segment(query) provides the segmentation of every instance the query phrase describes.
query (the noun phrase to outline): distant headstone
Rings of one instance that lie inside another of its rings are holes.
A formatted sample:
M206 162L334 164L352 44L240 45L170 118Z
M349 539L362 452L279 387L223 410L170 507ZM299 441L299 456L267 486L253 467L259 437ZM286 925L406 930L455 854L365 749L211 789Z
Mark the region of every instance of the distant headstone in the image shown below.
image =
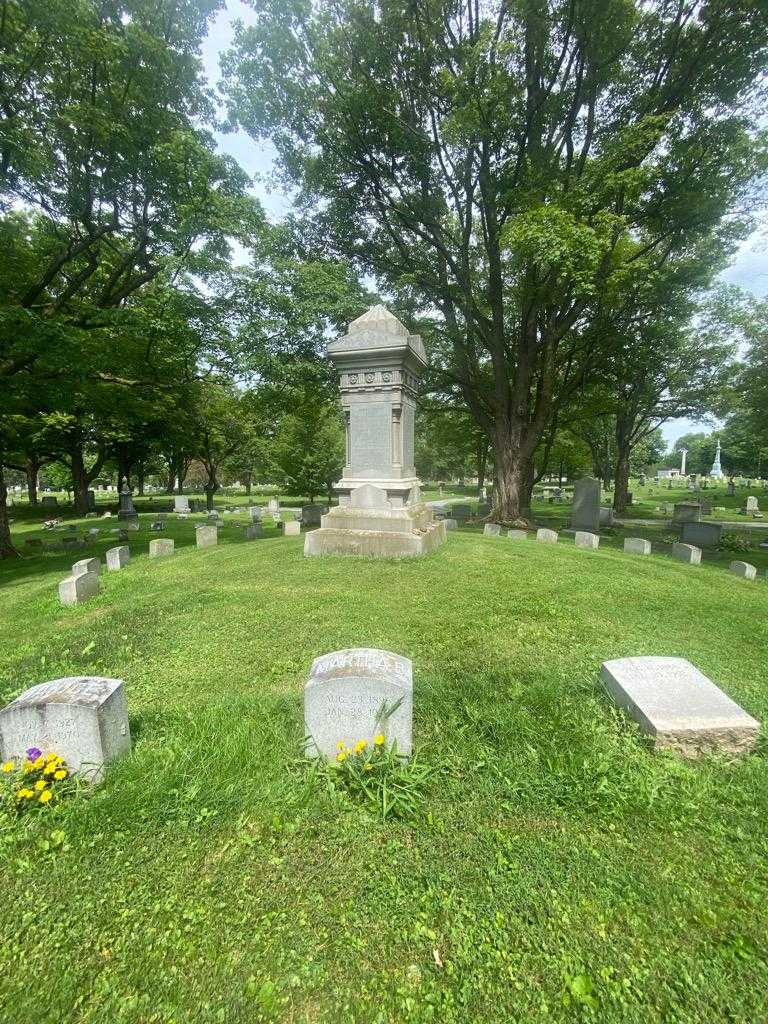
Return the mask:
M268 510L273 513L279 513L279 500L276 498L270 498L268 501Z
M95 491L92 489L87 489L87 506L88 512L92 513L96 512L96 502Z
M614 521L614 511L612 507L600 507L599 512L599 527L608 527L613 525Z
M169 538L150 540L149 547L149 558L155 558L169 556L174 554L174 540Z
M105 766L132 749L127 711L122 681L100 677L69 677L39 684L27 690L0 711L0 745L3 759L22 758L28 748L39 748L44 754L55 753L64 758L70 770L95 783L103 779Z
M283 525L284 536L296 536L300 535L301 530L300 528L301 524L295 520L290 521L286 521Z
M484 527L484 536L488 536L499 537L501 534L501 525L492 523L487 523Z
M536 531L536 541L543 543L558 543L558 533L550 529L541 528Z
M98 573L90 572L71 576L59 582L58 591L59 599L62 605L75 605L83 602L99 593L99 584L100 578Z
M756 578L757 570L755 566L746 562L737 560L730 563L729 570L733 573L747 580L755 580Z
M701 517L701 507L699 503L687 502L674 504L673 523L694 522L698 522Z
M626 538L624 542L624 551L627 553L643 555L650 555L652 550L652 546L650 541L640 538Z
M735 494L735 486L733 481L729 481L727 485L727 495L732 498Z
M702 553L701 548L690 544L678 542L673 543L671 553L673 558L689 564L698 565L701 563Z
M130 550L128 546L118 546L107 550L106 557L107 567L109 571L118 571L128 564L130 557Z
M717 751L734 754L744 753L752 749L758 737L760 725L691 663L682 658L645 656L623 658L605 662L601 665L601 679L616 703L639 725L642 732L652 737L655 749L668 749L689 757Z
M457 530L459 525L457 519L453 518L446 518L442 521L446 524L445 525L446 530Z
M362 738L372 745L377 735L384 734L387 748L396 743L398 753L409 756L412 748L412 663L407 659L387 651L365 648L335 651L318 658L313 663L305 689L305 730L308 755L335 758L340 742L351 748Z
M261 506L255 505L257 506L249 506L249 513L252 523L261 522L262 516L262 511L263 511Z
M320 526L322 517L327 511L327 507L314 503L301 505L301 522L305 527L312 526Z
M57 508L58 504L57 496L53 495L47 495L42 497L40 503L42 508Z
M600 524L600 509L601 487L600 483L597 479L590 477L583 477L575 482L571 520L572 527L577 531L598 532Z
M183 495L174 496L174 511L177 513L190 513L190 506L188 497Z
M691 522L682 522L680 535L682 543L708 548L716 548L720 544L723 531L723 525L719 523Z
M487 501L483 500L478 502L477 511L477 517L484 517L491 514L491 504Z
M129 538L129 534L127 529L120 529L110 532L116 532L120 541L128 542Z
M98 575L101 571L101 564L99 558L94 557L80 560L74 563L70 575L75 576L92 572Z
M451 506L451 511L454 518L461 522L470 518L472 514L471 506L467 504L455 504Z
M214 525L201 525L196 527L196 544L198 548L205 548L217 545L218 537L217 527Z
M599 547L600 538L597 534L585 531L576 531L575 536L575 546L579 548L595 550Z
M758 498L754 496L747 496L745 504L745 509L746 513L750 513L754 512L759 511L759 507Z
M119 519L134 520L138 524L137 513L132 501L132 490L128 485L127 478L124 478L122 487L120 491L120 505L118 515Z
M513 540L526 540L528 536L527 531L523 529L509 529L507 532L508 539Z
M263 529L260 522L255 522L250 525L245 527L245 539L248 541L258 539L263 537Z

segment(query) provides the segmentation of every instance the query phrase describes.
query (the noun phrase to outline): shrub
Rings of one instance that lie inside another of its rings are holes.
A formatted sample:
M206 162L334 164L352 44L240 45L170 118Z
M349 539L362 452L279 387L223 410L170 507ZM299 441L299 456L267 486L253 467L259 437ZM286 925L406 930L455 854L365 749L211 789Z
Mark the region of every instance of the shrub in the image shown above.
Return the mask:
M718 550L723 551L739 553L749 552L752 548L752 543L749 537L743 534L732 532L726 532L722 534L720 542L718 546Z

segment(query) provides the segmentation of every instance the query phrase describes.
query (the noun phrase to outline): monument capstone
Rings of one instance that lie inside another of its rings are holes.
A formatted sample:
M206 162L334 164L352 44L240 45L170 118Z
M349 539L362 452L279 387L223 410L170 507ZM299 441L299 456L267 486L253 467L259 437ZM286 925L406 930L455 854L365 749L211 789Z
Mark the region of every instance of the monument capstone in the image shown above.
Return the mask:
M421 501L419 484L414 465L414 429L417 387L428 360L420 336L409 334L404 325L382 305L376 305L348 326L348 334L328 344L328 355L340 375L341 401L346 430L346 455L342 479L334 486L340 504L321 517L321 528L306 534L304 555L338 554L383 557L418 556L432 551L446 540L445 523L434 519L433 510Z

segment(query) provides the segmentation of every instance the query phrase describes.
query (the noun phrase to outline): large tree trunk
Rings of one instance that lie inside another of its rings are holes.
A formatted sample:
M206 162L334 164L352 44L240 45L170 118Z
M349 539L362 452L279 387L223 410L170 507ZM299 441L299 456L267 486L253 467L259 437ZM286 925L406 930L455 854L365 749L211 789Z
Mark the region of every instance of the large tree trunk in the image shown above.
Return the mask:
M476 452L476 461L477 489L478 497L482 497L483 489L485 485L487 466L487 461L489 446L489 441L486 437L478 441L478 446Z
M497 436L494 453L496 472L496 484L493 497L493 520L503 524L511 524L526 517L526 510L529 505L531 470L531 461L517 446L513 446L508 440Z
M82 446L78 439L72 443L70 454L73 488L73 500L75 512L84 517L88 511L88 502L87 493L89 485L89 480L84 461Z
M10 526L8 515L7 496L7 488L5 482L2 463L0 461L0 559L13 558L18 558L19 554L14 547L11 539Z
M252 490L252 473L249 471L244 474L245 490L246 496L251 496Z
M212 511L214 507L214 494L218 489L218 485L216 477L216 470L208 467L208 480L205 487L206 501L206 507L208 511Z
M32 457L27 460L25 468L27 483L28 498L30 506L38 506L38 478L40 466L40 461Z
M138 496L144 496L145 476L144 464L143 460L138 463L137 473L138 485Z
M613 510L618 514L624 514L628 505L631 444L631 424L624 416L618 416L616 426L616 459Z

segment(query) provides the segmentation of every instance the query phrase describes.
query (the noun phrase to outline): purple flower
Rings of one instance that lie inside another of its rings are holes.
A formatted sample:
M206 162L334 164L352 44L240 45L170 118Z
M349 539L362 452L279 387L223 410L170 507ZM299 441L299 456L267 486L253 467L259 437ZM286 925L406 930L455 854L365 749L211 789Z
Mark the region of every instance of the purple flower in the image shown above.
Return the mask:
M30 761L34 761L38 758L42 756L42 751L38 748L32 747L27 749L26 753L27 757Z

